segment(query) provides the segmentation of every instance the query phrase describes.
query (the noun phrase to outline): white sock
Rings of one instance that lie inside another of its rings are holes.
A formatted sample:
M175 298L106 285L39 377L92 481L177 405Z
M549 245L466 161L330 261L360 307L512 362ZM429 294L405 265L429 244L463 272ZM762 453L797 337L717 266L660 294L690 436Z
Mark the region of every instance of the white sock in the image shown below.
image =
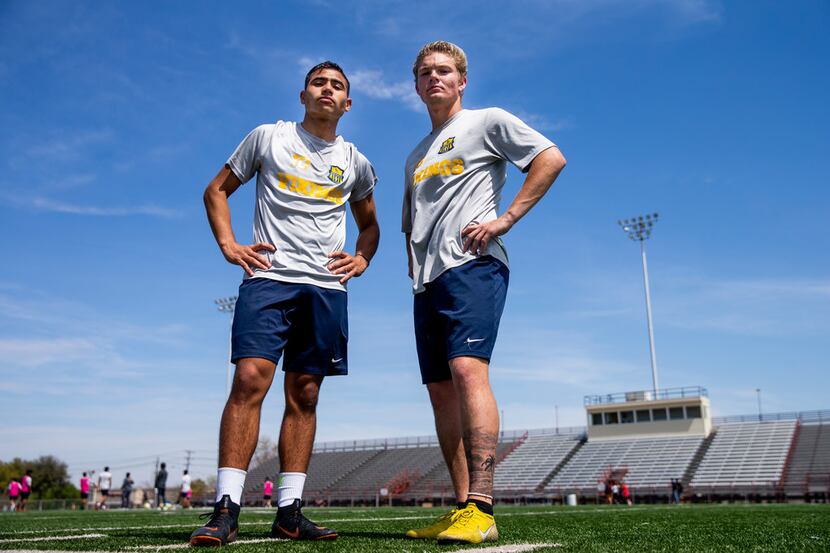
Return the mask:
M305 473L287 472L281 472L279 475L277 490L277 499L278 507L284 507L289 505L297 499L301 499L305 481L307 476Z
M226 467L221 467L218 469L216 490L216 502L220 501L224 495L229 495L232 502L241 505L241 498L247 472L239 469Z

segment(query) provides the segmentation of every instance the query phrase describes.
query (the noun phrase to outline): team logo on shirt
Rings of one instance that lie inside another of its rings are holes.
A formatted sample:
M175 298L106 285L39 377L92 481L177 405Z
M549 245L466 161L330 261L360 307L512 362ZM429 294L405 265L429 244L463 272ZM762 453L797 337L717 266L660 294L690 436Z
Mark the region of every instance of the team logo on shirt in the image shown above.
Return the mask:
M310 160L306 157L301 154L297 153L293 153L293 158L291 164L295 167L306 170L310 167Z
M277 183L277 188L299 194L306 197L317 198L339 205L344 203L344 190L335 186L327 186L313 182L298 176L280 172L276 173Z
M341 184L344 180L344 170L336 165L332 165L328 174L328 179L337 184Z
M458 175L464 172L464 160L460 158L450 160L448 159L433 163L423 168L415 171L413 175L413 184L416 185L429 178L435 176L441 176Z
M442 142L438 153L441 154L446 153L454 148L454 143L455 137L451 137Z

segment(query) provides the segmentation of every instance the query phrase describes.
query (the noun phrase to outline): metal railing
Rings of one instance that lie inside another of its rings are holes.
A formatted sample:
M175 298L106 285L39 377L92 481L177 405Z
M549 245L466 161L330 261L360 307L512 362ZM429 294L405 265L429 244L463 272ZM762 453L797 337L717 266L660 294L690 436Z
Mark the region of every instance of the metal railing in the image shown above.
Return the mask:
M795 420L799 421L803 424L808 423L830 423L830 410L813 410L811 411L800 411L773 413L767 413L748 415L736 415L712 417L712 422L715 426L723 424L735 423L756 422L791 421Z
M426 447L438 447L439 443L436 434L426 436L418 436L372 439L335 441L314 443L313 453L396 449ZM584 434L587 430L583 425L573 427L545 428L526 430L511 430L502 432L499 439L502 443L515 441L523 436L562 435Z
M683 387L660 389L655 391L649 390L633 391L599 395L588 395L584 396L584 405L594 405L623 403L633 401L646 401L676 399L702 397L708 397L708 390L700 386Z

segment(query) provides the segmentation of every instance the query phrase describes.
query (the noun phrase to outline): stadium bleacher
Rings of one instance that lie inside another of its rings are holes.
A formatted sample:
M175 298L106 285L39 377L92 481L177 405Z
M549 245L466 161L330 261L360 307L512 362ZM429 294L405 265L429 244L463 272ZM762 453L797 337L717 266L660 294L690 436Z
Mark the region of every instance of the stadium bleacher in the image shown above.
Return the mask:
M313 454L311 458L305 488L311 494L322 492L332 487L348 475L380 454L382 450L359 450L357 451L342 451L328 452L324 454ZM263 481L266 475L275 480L279 472L279 460L275 457L259 465L250 471L246 479L245 494L249 501L256 500L261 497Z
M562 495L572 493L587 495L596 494L597 485L608 473L610 469L626 472L625 479L633 493L652 493L669 490L670 479L683 477L696 452L703 442L703 436L683 437L635 438L628 439L588 441L545 487L546 491Z
M357 493L371 491L373 495L379 489L388 485L396 476L403 475L412 483L430 471L443 462L439 447L414 447L412 448L390 449L381 452L364 465L344 478L338 484L339 490Z
M826 492L830 485L830 421L826 424L820 423L811 423L801 424L796 442L784 478L785 483L784 488L787 495L798 496L818 492Z
M793 420L734 423L720 425L714 438L691 481L691 488L697 492L727 493L734 491L751 489L768 491L775 489L781 479L788 454L792 445L797 422Z
M711 435L677 435L633 436L610 439L586 439L586 428L571 428L563 433L549 429L511 432L498 445L494 487L497 498L511 501L545 497L561 500L564 495L575 493L586 501L596 498L598 482L611 474L624 477L635 497L666 500L671 479L683 479L690 497L714 499L735 494L760 494L770 497L785 492L791 497L811 493L815 497L827 498L830 493L830 423L830 411L766 414L762 417L726 417L714 420ZM398 502L452 501L455 493L435 437L422 437L340 442L317 445L312 456L306 488L307 498L339 503L375 502L380 488L389 486ZM247 501L259 500L264 475L276 477L279 469L276 458L250 470L246 486Z
M582 441L584 434L570 434L566 435L550 434L530 435L499 464L494 481L494 489L499 492L516 491L535 491L549 477L551 473Z

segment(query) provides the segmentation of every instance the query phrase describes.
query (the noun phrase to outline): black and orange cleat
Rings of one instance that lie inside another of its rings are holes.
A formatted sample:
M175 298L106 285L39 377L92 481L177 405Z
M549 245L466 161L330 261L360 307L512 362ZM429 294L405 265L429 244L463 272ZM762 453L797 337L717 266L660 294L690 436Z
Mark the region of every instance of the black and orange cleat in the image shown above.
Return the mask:
M229 495L225 495L215 504L213 512L202 515L204 517L210 516L208 522L203 526L195 530L191 535L189 544L193 546L223 546L236 540L238 529L238 521L240 510L240 506L232 502Z
M278 508L277 514L271 530L270 536L274 538L298 540L333 540L337 538L337 532L331 529L318 526L303 515L301 509L301 503L298 498L290 505Z

